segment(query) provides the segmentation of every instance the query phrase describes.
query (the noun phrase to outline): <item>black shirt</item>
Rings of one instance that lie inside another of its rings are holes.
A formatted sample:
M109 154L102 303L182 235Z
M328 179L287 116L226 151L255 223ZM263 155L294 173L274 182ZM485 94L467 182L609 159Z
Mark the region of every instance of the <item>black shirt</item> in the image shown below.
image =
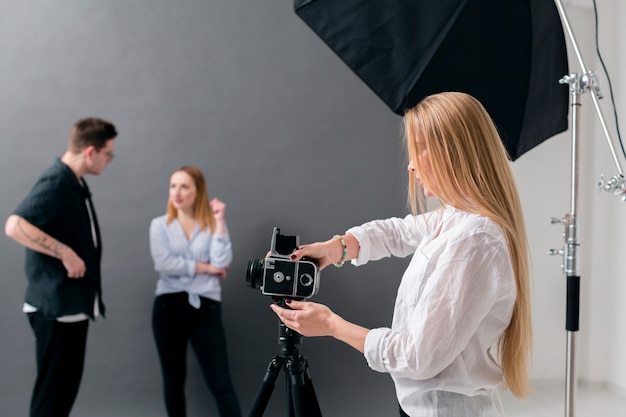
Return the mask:
M61 260L26 248L25 268L28 281L25 302L35 307L49 319L54 319L61 316L82 313L94 319L94 299L98 297L99 310L104 315L105 309L101 299L101 285L100 264L102 247L98 224L86 182L82 179L82 184L71 169L57 158L54 164L43 173L24 200L19 204L14 213L69 247L85 262L86 268L85 276L77 279L69 278ZM93 233L90 217L90 213L93 221Z

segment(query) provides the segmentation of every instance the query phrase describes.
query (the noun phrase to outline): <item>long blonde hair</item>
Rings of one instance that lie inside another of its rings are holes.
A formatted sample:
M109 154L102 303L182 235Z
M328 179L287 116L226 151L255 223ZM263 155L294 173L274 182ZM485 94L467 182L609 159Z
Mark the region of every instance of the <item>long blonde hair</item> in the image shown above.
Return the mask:
M198 223L201 230L209 229L211 233L215 233L216 221L214 217L213 212L209 203L209 197L206 186L206 182L201 170L194 166L186 165L172 172L185 172L193 179L196 189L196 197L194 203L194 218ZM169 224L177 217L177 209L173 206L172 202L168 199L167 210L167 218L166 223Z
M518 397L526 397L530 391L528 369L532 344L532 329L530 305L530 274L528 242L518 190L509 163L508 156L500 137L489 115L480 102L468 94L448 91L430 96L404 114L404 123L408 154L426 188L433 192L444 205L450 205L462 210L479 214L491 219L500 227L506 238L516 282L517 295L510 323L498 342L498 351L507 387ZM425 205L414 176L409 174L409 197L414 214ZM420 164L425 152L429 158L423 164L428 166L428 173Z

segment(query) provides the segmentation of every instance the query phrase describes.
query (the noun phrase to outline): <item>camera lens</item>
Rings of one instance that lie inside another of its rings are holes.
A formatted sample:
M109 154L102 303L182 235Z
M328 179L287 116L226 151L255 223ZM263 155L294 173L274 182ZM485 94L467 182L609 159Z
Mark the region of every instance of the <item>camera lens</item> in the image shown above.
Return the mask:
M254 288L258 288L262 285L263 271L263 264L264 260L257 259L253 259L248 262L248 266L246 276L246 283L248 287Z

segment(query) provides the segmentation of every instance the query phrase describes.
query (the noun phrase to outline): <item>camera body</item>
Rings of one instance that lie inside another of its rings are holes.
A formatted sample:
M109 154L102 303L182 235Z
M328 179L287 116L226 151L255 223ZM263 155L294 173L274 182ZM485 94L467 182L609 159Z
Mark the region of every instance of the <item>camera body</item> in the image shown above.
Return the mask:
M278 298L290 298L300 300L309 298L318 292L320 281L320 271L317 263L308 259L303 259L299 261L292 261L289 256L298 246L299 237L280 235L280 228L274 227L272 236L270 253L266 258L249 260L246 278L247 285L252 288L260 288L263 294Z

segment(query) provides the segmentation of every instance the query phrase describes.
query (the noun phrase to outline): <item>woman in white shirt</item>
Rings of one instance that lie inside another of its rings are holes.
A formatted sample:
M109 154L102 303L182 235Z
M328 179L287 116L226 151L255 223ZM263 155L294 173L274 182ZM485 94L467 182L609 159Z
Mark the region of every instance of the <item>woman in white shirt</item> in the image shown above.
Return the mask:
M241 415L239 403L231 379L228 364L225 334L221 318L221 287L220 280L225 278L232 258L232 247L225 219L225 204L216 198L209 200L204 177L199 168L192 166L183 166L172 174L170 181L167 214L153 219L150 226L150 248L155 268L159 275L153 309L152 325L162 370L165 403L168 416L184 417L186 413L184 386L186 373L187 346L189 342L194 350L207 384L214 396L221 416L237 417Z
M504 416L498 390L507 387L515 396L524 397L529 393L528 363L531 346L531 327L529 283L529 252L520 201L505 149L494 125L483 106L468 94L448 92L429 96L403 116L409 160L409 194L413 214L400 218L373 221L351 229L326 241L301 246L290 258L296 261L306 256L317 259L321 268L331 265L340 266L348 259L356 266L390 256L413 256L399 286L391 328L367 329L344 319L322 304L287 300L290 309L270 306L287 326L305 336L332 336L362 352L372 370L389 373L394 380L401 416L421 417L452 416ZM423 196L437 198L443 206L439 209L424 214Z

